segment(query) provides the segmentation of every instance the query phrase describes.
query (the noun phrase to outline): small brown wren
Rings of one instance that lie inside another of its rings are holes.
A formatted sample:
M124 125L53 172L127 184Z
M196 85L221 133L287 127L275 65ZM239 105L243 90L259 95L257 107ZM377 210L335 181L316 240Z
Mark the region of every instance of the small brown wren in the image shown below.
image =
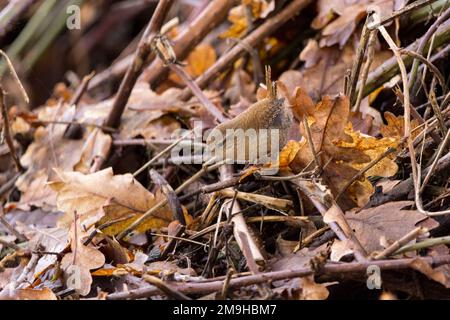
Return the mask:
M218 155L223 159L230 158L229 153L231 148L234 149L234 160L242 161L239 163L254 163L257 161L262 161L270 156L273 158L278 156L278 152L284 147L288 140L289 132L293 122L293 116L291 108L285 98L278 98L276 82L271 82L271 71L270 67L266 66L266 77L267 97L253 104L246 110L234 118L220 124L212 131L218 130L220 136L225 137L220 140L215 138L213 143L210 135L206 143L214 150L216 157L218 154L218 149L222 147L223 153ZM234 138L232 143L227 142L231 134ZM258 140L252 140L252 134L256 134ZM239 135L244 138L239 139Z

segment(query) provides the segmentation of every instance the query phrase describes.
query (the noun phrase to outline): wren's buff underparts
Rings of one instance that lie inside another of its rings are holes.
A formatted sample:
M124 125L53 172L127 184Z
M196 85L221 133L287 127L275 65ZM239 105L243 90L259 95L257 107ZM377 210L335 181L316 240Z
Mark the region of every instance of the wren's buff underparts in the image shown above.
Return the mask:
M288 136L293 120L293 116L291 108L285 99L277 97L276 83L271 81L270 68L266 68L266 75L267 97L264 99L255 103L236 117L220 124L213 130L207 141L212 155L221 159L232 159L236 163L266 163L268 159L275 160L280 150L284 147L288 140Z

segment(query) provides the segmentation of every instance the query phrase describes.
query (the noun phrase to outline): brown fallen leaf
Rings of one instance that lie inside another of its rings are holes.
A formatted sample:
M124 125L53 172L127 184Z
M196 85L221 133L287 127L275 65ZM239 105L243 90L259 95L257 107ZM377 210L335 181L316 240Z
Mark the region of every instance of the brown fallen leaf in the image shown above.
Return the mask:
M368 253L372 253L384 249L382 242L386 242L390 244L399 239L417 227L418 224L427 222L427 227L431 229L437 226L437 222L421 213L416 210L402 210L405 207L413 203L410 201L400 201L398 202L392 202L376 207L362 210L358 212L354 210L346 212L345 216L348 223L353 230L357 238ZM332 245L332 256L338 260L342 255L336 253L336 251L345 252L344 244Z
M30 240L29 245L31 249L39 248L44 251L58 254L64 251L69 245L69 237L67 228L37 228L33 230L33 235ZM34 275L37 276L41 274L45 270L52 265L58 260L58 256L54 254L44 254L39 259L34 270Z
M26 288L24 289L17 289L15 290L11 293L6 295L4 294L0 295L0 300L58 300L56 296L49 288L37 289Z
M82 153L79 162L74 166L75 171L78 171L84 173L89 173L92 166L95 160L99 158L105 159L107 156L112 144L112 139L110 135L103 133L100 129L96 128L89 135L82 149Z
M303 300L324 300L328 298L329 292L325 284L319 284L315 282L314 275L310 275L296 279L282 280L273 282L274 287L273 291L286 299ZM270 263L270 269L273 271L278 271L306 267L310 265L312 259L313 259L319 254L322 249L322 246L312 251L306 248L303 249L294 254L291 254L280 258L275 261Z
M324 169L323 175L324 181L335 196L339 195L347 185L358 173L362 169L366 167L369 162L375 159L390 147L396 147L398 142L393 138L377 139L354 131L349 121L349 100L344 96L339 96L333 100L326 95L321 102L320 101L312 111L310 107L303 110L309 124L313 146ZM397 165L389 158L384 158L369 170L364 176L354 181L339 200L340 205L345 209L355 205L362 206L367 203L374 190L372 185L366 178L370 176L391 176L397 172ZM290 142L283 150L280 155L280 162L283 166L287 161L294 172L300 172L315 159L305 138L304 138L298 142ZM299 129L304 137L308 136L302 122ZM296 151L295 156L292 155Z
M310 40L300 54L299 58L304 64L295 78L290 78L296 81L295 85L291 83L291 87L295 87L299 86L305 89L314 101L318 101L320 97L326 94L333 95L340 93L344 90L344 82L347 70L351 69L356 58L356 52L355 45L349 41L341 50L338 46L325 47L321 48L316 40ZM383 50L376 50L370 69L370 72L376 68L392 55L389 51ZM368 103L368 98L363 100L362 104ZM282 74L280 78L284 78Z
M107 235L116 235L149 209L156 204L157 200L153 194L146 189L130 174L114 175L111 167L101 171L86 175L78 172L63 172L56 170L60 181L52 182L50 185L53 190L57 191L57 201L58 209L66 213L59 221L61 226L67 226L71 223L74 210L80 215L80 224L87 230L97 223L102 224L113 221L118 221L102 231ZM136 230L142 232L149 229L167 226L172 220L172 212L163 208Z
M384 112L384 116L388 124L381 124L380 131L383 137L387 137L400 139L404 134L404 116L396 116L390 112ZM411 122L411 134L412 140L419 135L420 131L414 129L419 126L418 120L414 119Z
M199 76L205 72L209 68L214 64L217 58L216 53L213 47L209 44L205 43L201 43L192 50L184 62L186 65L185 70L191 77L195 78ZM174 82L180 86L184 85L183 80L175 73L171 72L169 76L169 80Z
M444 265L434 268L421 258L417 258L412 261L411 266L414 269L420 272L430 279L431 279L441 284L447 288L450 288L450 268L448 265Z
M26 152L21 158L21 164L28 170L20 176L16 183L17 188L23 193L17 207L24 210L29 210L30 206L34 206L42 208L47 211L54 211L55 207L55 194L47 185L48 180L52 179L54 174L53 169L55 167L65 171L72 171L74 167L81 159L83 140L77 140L65 139L63 136L67 125L50 125L46 127L40 127L35 131L34 138L34 142L28 147ZM53 120L55 111L57 111L55 107L45 107L39 114L39 120ZM71 120L74 110L66 105L61 106L61 115L58 120L66 121Z
M87 295L91 291L92 277L90 273L90 269L96 269L102 267L105 263L105 256L97 249L83 244L82 237L86 234L80 227L78 216L74 220L69 234L70 238L70 242L71 252L64 255L61 261L61 268L64 272L64 278L67 287L73 289L78 293L83 296Z
M311 26L316 29L323 29L320 44L323 47L338 44L343 47L355 30L358 25L367 15L367 10L371 7L377 7L381 16L387 16L395 10L399 9L403 1L389 0L319 0L317 3L318 14L313 21Z
M259 18L265 18L270 12L274 10L275 6L275 0L243 0L241 5L239 5L231 9L228 16L228 19L232 24L229 29L225 32L221 34L221 37L226 38L238 38L245 34L249 26L248 17L251 17L252 20L255 20Z

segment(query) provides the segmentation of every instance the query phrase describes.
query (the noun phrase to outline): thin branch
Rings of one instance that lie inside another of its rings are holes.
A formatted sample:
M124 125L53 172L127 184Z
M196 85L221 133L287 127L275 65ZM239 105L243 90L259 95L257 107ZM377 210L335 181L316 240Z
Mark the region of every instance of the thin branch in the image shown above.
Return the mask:
M446 237L441 237L428 239L418 242L414 244L405 245L400 248L395 252L394 251L393 255L396 255L411 251L414 251L424 249L441 244L446 244L446 245L450 244L450 236L444 236Z
M264 264L265 260L263 255L260 249L253 238L245 221L243 214L238 212L241 211L239 203L236 201L228 200L223 203L221 210L225 210L229 219L230 219L233 224L233 233L239 247L243 253L248 263ZM223 181L230 179L232 176L232 166L228 165L222 165L219 169L220 175L220 179ZM246 238L248 242L248 249L244 249L244 244L241 238L241 233L245 234Z
M345 263L326 263L320 270L321 274L339 277L346 273L362 273L366 274L368 267L374 265L385 271L390 270L398 270L407 269L411 267L414 261L420 258L409 258L407 259L385 260ZM273 281L303 277L316 273L310 265L306 267L297 268L278 271L266 272L255 275L250 275L238 277L232 277L228 286L230 290L236 288ZM196 294L205 294L213 292L220 292L223 287L224 280L209 281L194 283L173 283L172 287L183 293ZM146 287L122 293L109 294L105 299L110 300L135 299L149 297L162 294L160 290L154 287ZM434 267L450 263L450 255L444 255L436 257L425 257L420 259Z
M315 149L314 144L311 133L307 118L305 115L302 120L303 125L305 129L307 139L309 148L312 155L313 155L314 161L316 165L316 166L321 173L323 169L321 163L321 162Z
M450 130L448 130L446 135L445 137L439 146L437 153L434 160L431 165L424 179L421 187L419 192L422 193L427 185L435 170L439 160L448 143L450 140Z
M339 239L343 241L349 241L352 245L354 255L357 261L365 261L367 254L366 252L350 227L341 209L333 199L328 189L324 189L318 182L302 180L294 180L293 182L309 199L320 213L324 217L328 212L332 210L338 221L332 221L327 223Z
M419 55L423 55L424 51L431 38L442 24L450 17L450 6L428 29L424 36L420 40L420 42L416 51ZM411 89L415 87L416 78L418 71L419 63L419 59L414 59L413 62L410 75L408 84Z
M445 81L445 79L443 75L435 65L420 54L416 53L416 52L405 49L400 49L400 53L408 55L420 61L430 68L430 70L434 73L438 80L443 90L446 90L447 88Z
M211 0L195 18L191 23L181 30L181 32L171 41L174 43L173 48L175 54L179 61L183 61L189 54L193 48L205 38L205 36L224 21L232 7L236 4L236 0ZM161 60L155 59L146 69L140 79L147 82L152 86L156 84L162 77L166 68Z
M152 164L158 160L161 157L172 150L175 147L183 140L185 140L192 132L193 131L189 131L184 134L178 139L172 143L171 144L156 155L146 163L143 166L133 173L134 178L135 177L137 176Z
M371 66L373 61L375 48L377 37L377 30L370 32L367 48L367 57L363 67L362 72L361 86L364 87L366 83L370 69ZM354 110L359 111L360 105L363 97L362 96L362 90L361 90L357 92L357 96L356 101L354 105ZM355 85L355 91L356 89L356 83Z
M394 148L390 147L376 158L374 159L370 162L346 183L346 184L336 197L337 201L355 181L361 177L374 166L380 161L386 157L387 156L395 152L397 150Z
M383 62L383 63L368 75L367 84L363 87L359 81L358 90L363 90L362 98L365 97L395 76L399 70L397 60L395 56ZM445 58L447 53L450 51L450 45L446 44L450 41L450 20L448 20L439 27L435 34L434 46L437 48L443 45L447 45L443 50L434 54L430 61L434 61L437 59ZM420 38L413 43L409 45L406 49L410 51L416 51L421 40ZM405 55L404 61L406 67L412 66L413 58ZM429 41L426 46L429 46Z
M367 25L371 16L369 14L366 18L361 34L360 40L356 54L355 61L352 68L348 84L346 87L346 95L349 99L352 106L353 104L354 96L358 79L366 50L367 44L369 40L369 37L371 33L369 29L368 31Z
M391 21L411 11L418 9L434 2L438 0L419 0L421 1L416 1L410 4L399 10L395 11L391 14L389 16L383 17L379 21L369 24L368 28L372 30L377 29L382 25L386 24Z
M9 117L7 108L6 103L5 94L3 90L3 88L0 84L0 107L3 120L3 132L5 140L10 150L11 157L12 157L18 171L20 172L24 172L25 170L21 164L18 156L17 155L14 145L13 139L11 135L10 127L9 122Z
M164 199L156 204L141 216L137 219L129 226L116 236L117 240L120 240L126 236L132 231L142 224L145 221L151 217L155 213L162 208L168 203L168 199ZM205 173L215 170L220 167L224 163L220 162L207 167L204 167L195 174L180 185L175 191L177 195L187 188L186 187L190 185L194 182L201 178Z
M381 252L375 255L373 259L378 260L383 259L390 256L391 255L404 245L415 239L422 234L423 234L429 231L425 228L421 227L417 227L398 240L393 243L388 247Z
M154 276L148 275L146 274L141 277L145 280L145 281L153 285L170 297L171 297L177 300L193 300L188 297L182 293L178 292L177 290L170 286L165 283L160 279Z
M3 208L0 204L0 223L4 225L4 227L20 241L23 242L28 240L23 234L18 231L9 223L5 217Z
M113 133L117 132L117 129L103 125L99 125L95 123L90 123L74 121L53 120L32 120L31 122L32 124L41 125L77 125L89 127L93 127L98 128L104 131L104 132Z
M8 56L5 52L0 49L0 53L4 58L7 63L8 67L13 78L16 83L17 84L24 99L27 104L29 103L29 98L17 74L13 65Z
M191 78L187 72L183 68L178 65L173 63L168 63L168 67L179 76L186 85L194 94L203 105L207 111L211 114L221 123L227 120L223 113L210 101L203 92Z
M416 162L415 151L411 137L410 116L410 98L409 85L407 82L407 77L406 68L400 54L400 51L384 27L380 25L379 29L397 59L401 73L404 93L404 106L405 110L404 115L405 122L404 127L404 138L406 139L412 168L412 173L414 185L415 203L418 211L428 216L433 216L449 214L450 210L435 212L428 212L423 209L420 193L420 183L421 177L420 166ZM376 13L374 17L378 17Z

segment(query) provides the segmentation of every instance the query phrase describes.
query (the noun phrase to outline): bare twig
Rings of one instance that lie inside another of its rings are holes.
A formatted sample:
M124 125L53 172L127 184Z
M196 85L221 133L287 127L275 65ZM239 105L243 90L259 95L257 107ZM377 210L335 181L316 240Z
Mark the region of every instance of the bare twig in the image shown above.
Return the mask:
M438 80L443 90L446 90L447 88L444 77L437 67L435 65L420 54L416 53L416 52L405 49L401 49L400 51L403 55L404 54L408 55L420 61L430 68L430 70L434 73Z
M245 221L244 217L242 213L237 213L241 211L239 203L236 201L229 200L224 202L222 209L226 212L230 219L233 224L233 233L236 240L247 261L254 260L256 264L265 264L265 259L258 246L251 235L250 231ZM227 180L232 177L232 167L229 165L224 165L219 168L220 174L220 178L222 181ZM247 253L243 248L243 244L239 233L244 233L248 241L249 249L250 254L245 254Z
M390 201L395 201L403 198L408 196L414 186L414 182L412 176L400 182L394 189L392 189L389 193L373 198L368 205L368 207L381 205ZM438 159L437 163L434 170L433 176L439 175L446 179L450 172L450 153L447 154ZM422 173L423 178L429 172L431 168L427 167Z
M129 234L133 230L146 220L150 218L153 214L162 208L168 203L168 199L164 199L156 204L141 216L133 222L133 223L115 237L119 240L123 238ZM219 162L208 167L204 167L190 178L188 179L175 190L175 192L177 195L182 192L185 188L202 177L205 173L209 172L218 168L224 163Z
M13 78L16 83L17 84L24 99L27 104L29 103L29 98L17 74L13 65L8 56L4 51L0 50L0 55L2 55L7 63L8 67Z
M369 32L369 37L367 47L367 57L362 70L361 86L363 87L365 86L370 69L373 60L375 48L377 37L377 30L376 30ZM358 91L356 101L354 105L354 110L359 111L360 106L362 99L362 90ZM355 88L352 90L356 90L356 83L357 81L355 79ZM354 95L354 91L352 94ZM349 100L352 101L354 100Z
M303 126L304 126L307 138L308 144L310 151L313 156L316 167L318 168L321 173L323 170L320 159L315 149L314 144L311 133L307 118L305 115L302 120Z
M161 145L169 145L175 142L175 140L165 139L160 139L157 138L153 139L118 139L113 141L113 145L118 146L127 146L138 145L142 146ZM202 148L206 147L206 144L196 141L186 139L179 142L178 145L183 146L189 146Z
M347 263L326 263L319 271L324 274L340 276L344 273L366 273L369 266L374 265L379 266L381 270L400 270L410 268L415 260L419 259L435 267L450 263L450 255L443 255L436 257L412 258L406 259L384 260ZM250 275L232 278L227 286L231 289L271 281L304 277L315 273L311 266L307 267L262 273L255 275ZM225 280L219 280L194 283L186 283L175 284L171 285L180 292L192 294L203 294L220 291L223 286ZM154 287L135 289L129 292L109 294L107 300L135 299L149 297L161 294L160 290Z
M380 21L374 22L368 25L368 28L372 30L379 28L380 26L385 24L411 11L418 9L436 1L437 0L419 0L421 1L416 1L410 4L399 10L393 12L393 13L386 17L381 17Z
M450 236L444 236L446 237L441 237L428 239L418 242L414 244L405 245L400 248L395 252L392 254L395 255L401 254L406 252L419 250L431 247L436 245L443 244L450 244Z
M374 256L374 259L377 260L383 259L389 256L395 252L404 245L415 239L422 234L423 234L429 231L426 228L418 227L413 230L393 243L388 247L379 253Z
M169 206L173 214L174 220L178 220L182 225L186 225L186 223L180 201L177 197L173 189L167 181L156 171L152 169L150 172L150 176L153 182L160 187L163 193L168 200Z
M0 107L3 120L3 132L5 140L10 150L10 153L18 171L20 172L24 172L25 170L21 164L16 152L11 134L9 123L9 119L8 112L6 104L5 94L1 85L0 86Z
M343 212L333 199L328 189L324 188L324 186L316 182L313 181L299 180L292 181L301 191L307 195L309 199L324 218L329 212L333 215L335 219L327 223L339 239L343 241L349 241L352 245L353 252L357 261L365 261L367 254L351 228L348 223Z
M420 40L420 42L416 51L418 55L423 55L427 45L432 37L436 32L441 25L450 17L450 6L428 29L424 36ZM411 72L408 84L410 88L414 88L419 65L419 60L414 58L412 66Z
M414 185L415 203L418 210L422 213L429 216L433 216L449 214L450 210L435 212L428 212L423 209L420 192L421 168L416 162L415 151L411 137L410 116L409 84L407 82L407 77L406 68L400 54L400 51L384 27L380 25L379 29L391 49L396 57L398 62L401 73L404 93L404 106L405 110L404 115L405 120L404 129L404 137L407 141L408 150L411 162ZM374 17L378 17L376 13Z
M22 174L19 172L12 178L0 187L0 197L1 197L9 190L15 185L15 183L20 176Z
M174 44L173 49L178 60L183 61L197 44L214 28L223 22L228 15L229 11L236 2L235 0L211 0L198 16L172 40ZM154 60L146 69L143 73L141 79L153 85L158 82L167 68L165 67L163 62L159 60Z
M227 119L221 111L209 100L195 82L194 82L183 68L176 64L170 63L168 65L171 70L177 74L190 89L198 99L202 103L206 110L216 118L219 122L223 122L227 120Z
M79 102L83 96L86 91L89 84L91 80L94 76L96 72L91 72L91 73L83 77L81 84L79 85L70 102L69 101L69 106L76 106ZM77 132L80 127L80 125L70 124L66 129L64 133L64 137L66 138L70 138L76 135ZM75 117L75 113L74 113L73 117ZM73 118L72 117L72 121L75 119Z
M74 121L53 120L32 120L31 122L32 124L41 125L78 125L82 126L99 128L105 132L112 133L117 132L117 129L103 125L99 125L95 123L91 123Z
M356 54L355 61L352 68L348 84L346 87L345 95L349 98L351 105L353 105L354 96L358 79L366 50L367 44L371 33L369 29L368 31L367 25L369 21L370 15L368 15L364 24L361 34L360 40Z
M169 152L175 147L183 140L185 140L190 134L191 136L192 131L189 131L184 134L178 139L172 143L171 144L156 155L140 168L132 174L135 178L137 176L157 160L168 152Z
M368 75L367 83L364 87L359 82L357 91L363 90L362 96L363 98L378 88L397 74L399 70L397 58L394 56L383 63ZM449 42L450 40L450 21L447 20L438 28L435 34L434 47L437 48ZM447 45L446 50L437 53L429 60L432 62L445 56L450 49ZM419 39L406 48L408 51L416 51L421 40ZM413 58L409 56L404 56L404 62L407 67L411 66ZM429 41L426 45L429 46Z
M434 160L431 165L424 179L421 187L419 192L422 193L424 190L434 172L434 171L443 152L446 148L446 146L450 140L450 130L448 130L446 135L439 147L436 155Z
M379 162L387 156L391 154L397 150L394 148L388 148L388 149L379 155L378 156L378 157L374 159L370 162L354 176L350 179L336 197L337 201L355 181L361 177L369 170Z
M26 13L30 6L38 0L22 0L20 1L11 1L4 7L0 13L0 40L6 35L8 31L10 31L18 20L22 17L24 13Z
M145 274L142 277L145 281L153 285L170 297L173 298L177 300L191 300L190 298L165 283L160 279L154 276Z
M4 225L4 227L20 241L22 242L28 240L25 236L14 228L7 220L4 215L3 207L0 204L0 223Z

